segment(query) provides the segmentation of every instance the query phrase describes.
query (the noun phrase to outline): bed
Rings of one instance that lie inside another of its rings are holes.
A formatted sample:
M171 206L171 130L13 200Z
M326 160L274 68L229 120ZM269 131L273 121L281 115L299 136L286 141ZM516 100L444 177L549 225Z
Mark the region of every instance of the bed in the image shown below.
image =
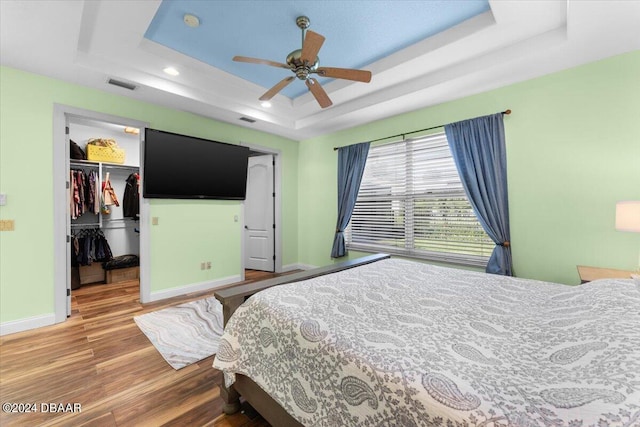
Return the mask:
M225 372L224 397L231 412L237 408L238 390L272 425L337 426L566 426L570 427L603 426L640 426L640 291L631 279L601 280L574 287L434 266L405 260L378 256L326 274L318 273L297 282L282 284L273 281L255 288L262 290L246 300L250 290L245 289L233 298L221 295L228 319L213 366Z

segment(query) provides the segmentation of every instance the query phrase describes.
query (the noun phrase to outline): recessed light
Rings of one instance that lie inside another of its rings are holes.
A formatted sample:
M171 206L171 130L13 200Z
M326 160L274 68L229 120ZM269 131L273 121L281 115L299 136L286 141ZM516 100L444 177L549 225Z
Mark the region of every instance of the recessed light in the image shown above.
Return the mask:
M199 18L196 16L192 14L185 14L183 18L184 23L188 26L192 28L197 28L200 24Z
M261 104L262 107L267 108L269 108L273 105L268 101L262 101Z
M180 74L179 71L172 67L165 67L163 71L167 74L171 75L172 76L177 76Z

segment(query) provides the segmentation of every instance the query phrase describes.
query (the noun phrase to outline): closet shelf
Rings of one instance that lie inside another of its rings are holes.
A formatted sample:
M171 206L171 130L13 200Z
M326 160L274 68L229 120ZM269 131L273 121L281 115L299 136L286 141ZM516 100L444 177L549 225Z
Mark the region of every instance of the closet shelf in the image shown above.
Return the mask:
M82 160L70 160L70 166L73 167L88 167L99 168L99 164L95 162L91 162Z
M123 169L127 170L136 171L140 169L140 167L135 165L127 165L110 163L90 161L86 160L70 160L70 165L73 166L95 167L97 168L101 167L104 169Z

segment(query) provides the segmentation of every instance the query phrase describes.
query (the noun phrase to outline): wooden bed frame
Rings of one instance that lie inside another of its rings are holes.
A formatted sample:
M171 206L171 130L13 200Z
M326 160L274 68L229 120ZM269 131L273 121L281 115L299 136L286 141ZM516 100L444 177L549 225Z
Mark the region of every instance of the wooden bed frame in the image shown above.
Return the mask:
M268 288L275 286L299 281L337 272L372 263L381 260L390 258L389 254L376 254L327 266L300 272L252 283L231 287L215 292L215 296L223 306L223 317L225 326L231 316L240 305L253 294ZM240 395L272 425L280 427L304 427L298 422L259 386L252 380L244 375L236 374L236 382L230 387L226 387L223 379L220 389L222 398L225 403L223 410L225 414L232 414L240 411Z

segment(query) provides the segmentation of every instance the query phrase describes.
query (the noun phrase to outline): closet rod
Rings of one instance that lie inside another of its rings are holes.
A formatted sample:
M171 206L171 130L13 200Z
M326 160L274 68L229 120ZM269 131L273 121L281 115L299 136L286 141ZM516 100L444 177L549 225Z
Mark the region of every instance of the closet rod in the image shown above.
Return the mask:
M401 136L404 138L406 135L419 132L431 130L440 128L446 126L444 125L438 125L440 126L435 126L423 129L416 130L399 134L376 139L368 142L374 143L372 142L375 142ZM507 110L501 112L504 116L504 114L508 115L511 114L511 110L507 108ZM337 150L343 147L334 147L333 150Z
M134 170L138 170L140 166L128 165L108 164L102 163L103 168L116 168Z
M99 228L101 224L97 223L87 223L85 224L71 224L71 228Z
M104 226L100 229L105 230L124 229L134 229L136 228L135 225L131 224L133 225L124 225L108 226Z

